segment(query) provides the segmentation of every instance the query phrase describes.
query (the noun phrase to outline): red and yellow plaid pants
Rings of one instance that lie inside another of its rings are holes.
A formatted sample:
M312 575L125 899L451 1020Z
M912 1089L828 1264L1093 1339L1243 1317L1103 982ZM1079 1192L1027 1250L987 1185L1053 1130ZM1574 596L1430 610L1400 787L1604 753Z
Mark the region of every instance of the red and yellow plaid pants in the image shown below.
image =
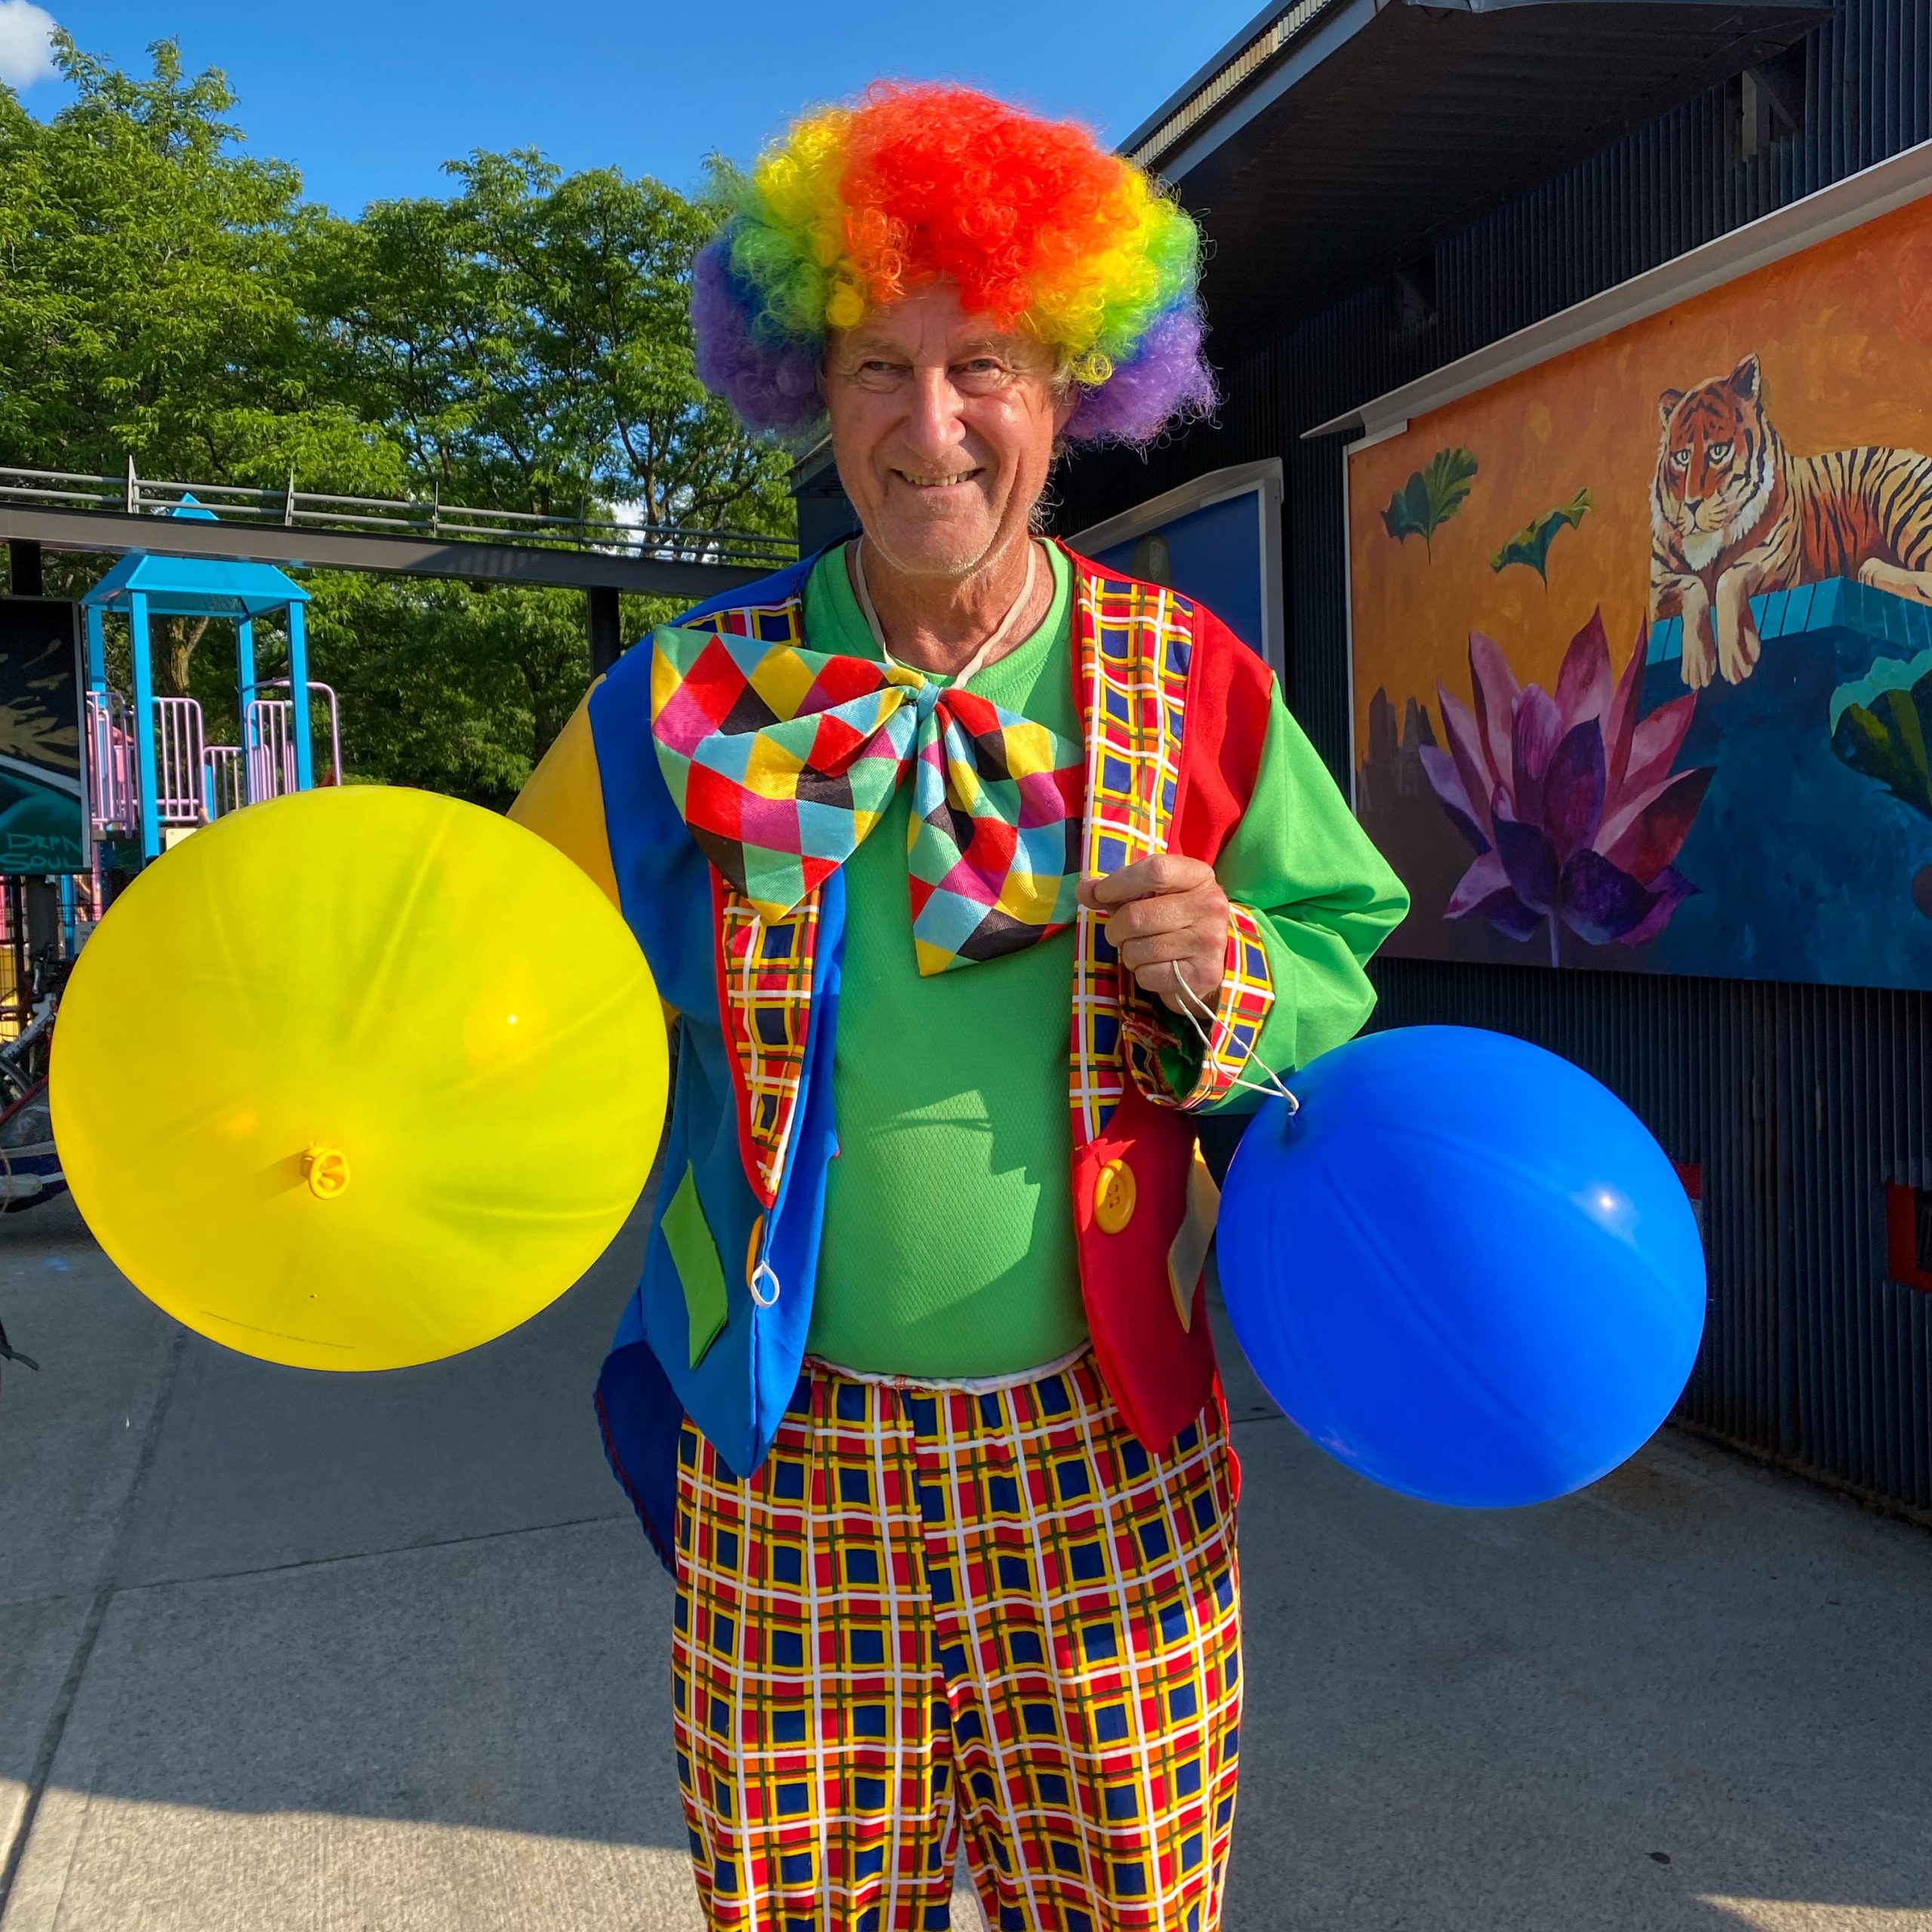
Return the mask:
M1149 1454L1131 1435L1088 1358L1040 1380L987 1395L860 1381L810 1364L768 1459L750 1480L734 1479L688 1423L681 1435L673 1688L678 1768L699 1891L713 1932L944 1932L959 1835L990 1926L1014 1932L1214 1932L1235 1797L1240 1686L1233 1509L1237 1472L1218 1400L1161 1455Z

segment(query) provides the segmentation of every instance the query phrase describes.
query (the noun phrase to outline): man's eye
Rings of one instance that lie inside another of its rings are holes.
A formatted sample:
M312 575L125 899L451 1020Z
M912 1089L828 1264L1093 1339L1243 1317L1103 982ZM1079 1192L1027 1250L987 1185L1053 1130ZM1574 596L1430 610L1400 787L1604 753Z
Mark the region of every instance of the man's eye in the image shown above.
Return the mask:
M975 358L955 366L952 378L956 388L970 394L985 394L1002 386L1008 380L1008 371L997 358Z

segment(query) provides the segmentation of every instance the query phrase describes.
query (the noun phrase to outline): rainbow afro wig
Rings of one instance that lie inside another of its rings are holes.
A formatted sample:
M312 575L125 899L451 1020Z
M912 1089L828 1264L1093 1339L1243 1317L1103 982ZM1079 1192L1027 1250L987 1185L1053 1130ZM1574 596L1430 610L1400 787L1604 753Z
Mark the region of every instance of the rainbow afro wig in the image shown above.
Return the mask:
M721 168L715 183L728 217L720 235L697 257L692 301L700 378L752 428L799 435L823 416L817 377L828 332L856 327L872 311L943 279L956 284L965 310L1038 337L1080 392L1066 435L1072 441L1146 442L1173 421L1207 413L1215 401L1196 294L1200 240L1192 220L1129 162L1103 150L1084 128L1033 118L978 92L955 85L877 84L856 104L801 118L744 174Z

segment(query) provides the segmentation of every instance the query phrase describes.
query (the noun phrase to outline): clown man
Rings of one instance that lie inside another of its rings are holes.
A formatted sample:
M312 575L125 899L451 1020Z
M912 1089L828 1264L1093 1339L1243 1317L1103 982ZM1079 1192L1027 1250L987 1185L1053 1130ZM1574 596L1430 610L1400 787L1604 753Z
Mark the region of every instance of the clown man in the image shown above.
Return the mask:
M1203 1302L1214 1188L1195 1152L1203 1118L1250 1110L1275 1078L1351 1036L1372 1005L1363 964L1407 903L1252 651L1199 603L1085 560L1038 534L1043 490L1063 448L1148 439L1211 407L1192 221L1151 180L1088 134L952 86L888 86L792 125L746 175L726 177L731 218L694 267L699 371L752 428L805 439L823 428L863 534L660 628L595 688L531 780L515 814L575 859L620 907L677 1017L678 1078L646 1266L605 1364L596 1400L611 1461L675 1581L672 1678L678 1770L700 1902L715 1932L906 1932L947 1927L955 1851L963 1850L990 1926L1035 1932L1209 1932L1217 1924L1235 1796L1241 1695L1234 1458Z

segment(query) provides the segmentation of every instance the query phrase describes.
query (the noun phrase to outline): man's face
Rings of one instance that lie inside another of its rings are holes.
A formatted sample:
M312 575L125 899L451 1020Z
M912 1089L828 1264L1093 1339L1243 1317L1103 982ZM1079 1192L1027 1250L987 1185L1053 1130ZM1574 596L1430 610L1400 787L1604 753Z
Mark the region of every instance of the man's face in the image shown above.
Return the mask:
M1023 534L1048 476L1056 435L1072 411L1073 398L1056 398L1051 353L1029 334L1001 333L984 318L963 315L955 288L942 283L875 312L857 328L835 334L827 349L824 384L835 459L841 481L869 539L891 566L906 574L957 580L971 575Z

